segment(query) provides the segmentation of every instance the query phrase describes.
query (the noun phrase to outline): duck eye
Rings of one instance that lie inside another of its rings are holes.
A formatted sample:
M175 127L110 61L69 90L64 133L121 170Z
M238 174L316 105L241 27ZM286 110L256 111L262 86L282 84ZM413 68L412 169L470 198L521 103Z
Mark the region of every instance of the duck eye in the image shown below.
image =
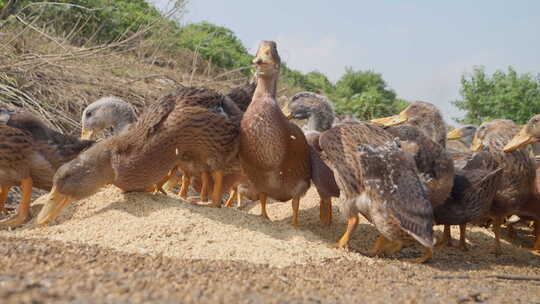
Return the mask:
M87 112L86 115L87 119L88 118L92 116L92 113L91 112Z

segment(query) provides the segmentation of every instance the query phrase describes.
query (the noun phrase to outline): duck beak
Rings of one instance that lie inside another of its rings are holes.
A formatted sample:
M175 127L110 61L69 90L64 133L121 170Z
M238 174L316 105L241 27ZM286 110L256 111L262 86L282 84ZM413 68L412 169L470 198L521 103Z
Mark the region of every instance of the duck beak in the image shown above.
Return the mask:
M456 140L461 138L462 137L461 130L459 129L455 129L453 130L447 134L447 139L450 140Z
M37 224L40 225L45 224L53 220L57 217L61 210L71 203L73 199L66 195L59 193L56 189L54 186L48 196L48 200L37 216Z
M83 140L92 140L94 135L94 131L83 128L81 131L81 137L79 137Z
M479 138L475 136L471 144L471 149L473 152L477 152L483 149L483 145L480 139L477 139Z
M525 128L522 128L520 132L515 136L512 138L510 142L506 144L506 146L502 149L506 152L511 152L516 150L524 146L534 142L534 138L530 135L527 132Z
M282 109L283 114L288 118L286 119L290 119L289 120L293 118L293 115L289 109L288 104L289 103L285 103L285 104Z
M392 126L399 125L407 121L408 119L407 115L404 111L396 115L392 116L383 118L376 119L372 119L371 122L377 124L387 126Z

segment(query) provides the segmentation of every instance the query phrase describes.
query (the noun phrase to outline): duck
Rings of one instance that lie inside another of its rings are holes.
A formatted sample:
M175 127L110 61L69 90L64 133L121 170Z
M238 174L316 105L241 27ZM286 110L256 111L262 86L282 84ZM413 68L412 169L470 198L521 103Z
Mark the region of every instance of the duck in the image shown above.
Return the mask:
M133 123L137 120L137 115L134 106L120 98L115 96L107 96L99 99L90 104L83 110L81 120L82 128L80 138L84 140L91 140L96 139L96 135L103 130L110 128L112 129L112 135L118 134L129 127Z
M502 169L498 167L490 153L486 151L482 151L472 155L464 160L465 166L456 169L452 191L445 203L434 208L434 217L436 225L444 225L443 237L437 242L436 247L440 248L450 243L451 238L450 225L459 225L460 231L460 237L459 248L464 251L468 250L466 243L466 227L468 223L481 223L488 214L497 191L502 183Z
M428 198L434 207L445 203L453 187L454 177L455 170L453 160L445 148L426 135L420 128L408 125L398 125L385 128L385 130L402 141L406 141L411 143L415 143L419 148L414 154L414 159L418 170L420 174L420 178L427 190Z
M303 128L310 150L310 156L311 172L312 176L311 180L315 187L320 198L320 221L325 225L330 225L332 221L332 197L339 197L340 193L332 171L320 158L320 147L318 143L320 134L333 126L335 115L333 106L330 100L318 92L301 92L294 95L289 102L288 101L282 109L285 116L289 119L295 119L300 120L307 119L308 123Z
M288 120L282 112L276 99L277 83L281 62L277 49L277 44L273 41L261 41L253 62L256 68L257 84L253 98L242 118L240 130L240 147L239 154L242 170L250 181L253 188L254 197L258 199L261 206L261 214L263 218L269 219L266 209L267 198L271 198L283 202L291 200L293 212L292 225L299 228L299 206L300 200L309 189L311 176L309 146L302 130L296 125Z
M514 214L520 216L530 216L536 219L540 218L540 204L534 192L534 183L536 175L536 166L534 161L528 152L522 147L516 144L520 138L523 138L523 133L519 132L519 128L513 121L504 119L496 119L491 121L482 123L476 132L471 145L471 149L475 152L484 151L488 151L492 156L498 166L503 169L502 178L502 182L495 196L490 210L488 216L493 219L492 223L495 236L495 247L494 251L497 255L501 253L500 242L500 227L506 217Z
M332 127L335 119L335 114L333 104L327 97L313 92L301 92L294 95L285 105L283 109L285 115L290 119L305 120L307 119L306 130L311 131L323 132Z
M92 195L105 185L112 184L125 192L138 191L144 192L163 178L179 161L196 165L193 167L214 176L214 186L212 190L210 207L217 207L221 205L223 168L238 155L238 127L224 115L199 106L189 106L199 100L220 100L211 92L194 88L185 87L177 90L175 98L162 98L148 107L134 124L126 131L98 142L71 161L61 166L54 176L52 188L43 207L37 217L37 224L42 225L54 220L63 209L71 203Z
M438 108L429 102L419 101L411 102L410 105L397 115L388 117L370 120L373 123L380 124L386 126L394 126L404 124L417 127L425 133L429 137L444 148L446 148L446 140L447 136L446 125Z
M330 225L332 222L332 197L340 197L340 191L335 179L334 173L321 158L321 154L322 150L319 143L320 132L314 131L308 131L304 133L309 146L311 171L311 180L315 187L320 198L320 221L325 225Z
M504 146L503 150L510 153L529 145L533 145L533 153L537 150L535 148L540 142L540 115L535 115L529 119L529 120L511 140ZM534 183L534 192L536 197L540 197L540 166L538 166L538 158L535 154L536 175ZM540 222L537 217L534 222L536 240L532 248L533 250L538 251L540 250Z
M32 188L36 188L49 191L53 184L53 177L58 168L75 158L78 154L92 146L94 141L80 140L76 137L60 133L50 128L41 120L29 112L21 109L14 109L0 106L0 185L1 189L0 200L0 210L5 214L4 204L11 187L20 185L22 196L16 216L0 222L0 228L15 228L21 226L30 219L30 207Z
M252 100L256 87L257 82L256 80L256 76L254 75L251 80L247 84L236 87L231 90L226 96L235 103L238 108L242 113L246 111L248 107Z
M399 251L403 245L415 239L426 248L422 257L409 261L418 263L425 262L432 256L433 244L433 208L427 197L424 185L420 181L412 154L418 147L413 143L407 143L409 153L402 150L399 142L389 133L377 126L361 122L344 122L321 134L319 142L322 150L322 158L333 171L342 194L343 211L348 218L347 229L338 242L331 247L342 248L347 246L351 236L357 227L360 213L381 233L373 247L366 255L375 256L384 253L393 253Z
M474 125L465 125L454 129L447 134L447 140L457 140L463 144L469 150L470 150L471 144L475 134L478 127Z

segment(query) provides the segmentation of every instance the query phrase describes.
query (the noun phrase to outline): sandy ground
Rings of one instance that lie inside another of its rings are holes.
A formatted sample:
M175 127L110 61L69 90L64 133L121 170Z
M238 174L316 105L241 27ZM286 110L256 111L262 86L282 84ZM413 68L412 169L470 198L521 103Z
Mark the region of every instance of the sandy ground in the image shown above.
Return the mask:
M258 204L249 204L242 209L232 208L214 209L191 205L171 196L134 193L122 194L112 186L89 198L74 204L49 226L35 228L32 222L20 229L0 232L0 267L0 300L29 303L33 301L90 303L95 302L142 302L146 301L251 303L268 302L282 303L295 302L330 303L367 301L371 302L448 303L487 302L540 303L540 258L509 243L507 239L503 242L503 254L499 256L492 254L493 237L490 231L477 227L468 230L470 251L462 252L455 248L438 249L429 264L417 265L406 263L401 259L420 256L422 249L418 246L413 246L392 257L369 258L362 255L374 242L378 234L372 226L365 222L361 223L350 244L351 250L335 250L327 247L339 238L345 227L345 221L334 206L334 223L328 228L319 223L318 197L312 188L301 202L300 230L293 228L290 223L292 213L290 203L272 203L267 207L272 222L258 216L260 210ZM533 240L528 229L522 228L514 245L531 246ZM489 277L494 275L521 276L528 280L521 281ZM44 197L35 201L32 212L36 214Z

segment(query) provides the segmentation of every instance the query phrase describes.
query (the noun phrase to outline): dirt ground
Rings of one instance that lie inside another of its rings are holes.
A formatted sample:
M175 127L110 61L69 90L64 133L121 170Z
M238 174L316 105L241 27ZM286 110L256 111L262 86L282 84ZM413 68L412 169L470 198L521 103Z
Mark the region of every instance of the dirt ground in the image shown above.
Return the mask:
M190 205L171 196L134 193L122 194L111 186L92 197L72 205L57 221L45 227L34 227L32 223L20 229L0 232L0 303L302 303L481 303L540 303L540 258L516 246L531 246L533 240L527 227L520 227L514 246L506 238L503 243L503 254L499 256L490 253L493 246L492 232L476 226L468 231L470 251L462 252L455 248L447 248L436 251L432 260L424 265L409 264L402 259L419 256L422 249L415 245L392 257L369 258L362 255L377 238L377 230L363 221L351 240L351 250L336 250L326 247L338 239L346 226L336 205L334 223L329 227L321 226L318 216L318 198L312 189L301 203L300 230L290 226L291 208L289 203L273 203L268 206L271 223L257 216L260 208L254 203L240 209L232 208L213 209ZM33 214L37 213L44 198L39 198L33 207Z

